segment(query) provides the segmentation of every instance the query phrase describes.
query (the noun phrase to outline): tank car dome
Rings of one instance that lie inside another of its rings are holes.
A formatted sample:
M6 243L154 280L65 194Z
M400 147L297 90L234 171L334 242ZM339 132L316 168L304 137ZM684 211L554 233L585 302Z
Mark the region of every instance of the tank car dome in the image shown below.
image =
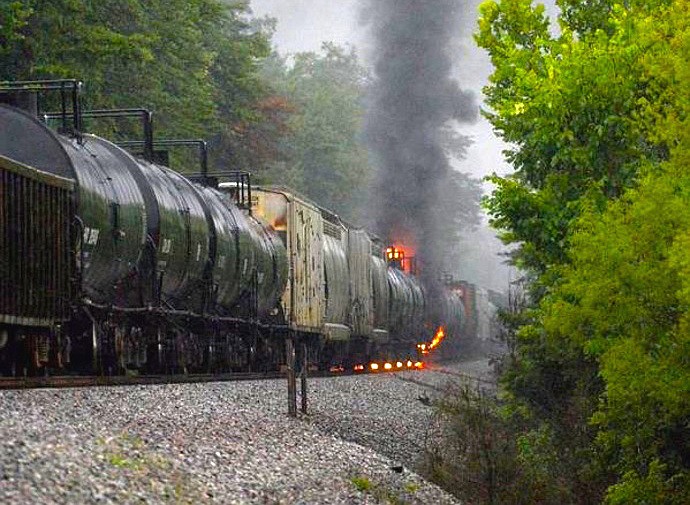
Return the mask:
M0 104L0 125L2 125L2 135L0 135L0 154L38 169L67 178L76 179L76 175L72 164L62 145L59 137L35 117L25 112L10 106Z

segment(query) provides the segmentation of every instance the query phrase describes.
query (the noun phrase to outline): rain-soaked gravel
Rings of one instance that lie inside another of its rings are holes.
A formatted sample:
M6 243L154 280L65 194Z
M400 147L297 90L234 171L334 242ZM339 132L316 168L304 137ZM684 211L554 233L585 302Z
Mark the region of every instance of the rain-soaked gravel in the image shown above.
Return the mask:
M425 399L438 393L436 389L419 384L443 384L450 376L429 371L309 380L310 413L295 420L286 416L286 388L284 380L225 383L0 392L0 503L257 503L261 504L328 503L457 503L455 499L413 472L420 458L432 412Z

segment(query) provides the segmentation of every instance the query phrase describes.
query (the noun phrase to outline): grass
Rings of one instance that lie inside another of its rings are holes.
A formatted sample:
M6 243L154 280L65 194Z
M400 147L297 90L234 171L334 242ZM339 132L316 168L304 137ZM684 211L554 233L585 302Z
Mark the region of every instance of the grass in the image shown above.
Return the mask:
M108 454L108 460L110 464L118 468L127 469L136 469L140 468L141 462L136 460L132 460L123 456L123 455L115 453Z
M404 488L407 493L412 494L416 493L420 488L421 487L417 484L413 482L410 482L406 483Z
M140 481L140 485L159 496L163 502L178 504L195 504L201 501L200 497L205 496L205 490L192 481L186 473L173 469L173 463L163 455L147 450L146 443L141 437L128 433L122 432L106 438L101 437L95 438L95 444L100 447L101 456L105 462L118 471L126 475L128 479Z
M383 485L373 482L369 477L362 475L356 475L349 479L358 491L369 494L375 498L377 502L384 503L391 505L399 505L408 502L396 492L388 489ZM404 493L411 495L415 493L419 490L420 486L413 482L408 482L403 486Z
M150 466L152 467L159 466L156 458L152 458L145 455L141 455L140 450L143 449L145 444L141 438L122 433L116 437L106 439L100 438L96 439L96 444L101 446L105 449L104 455L109 464L120 469L125 469L138 471L143 470Z
M356 476L351 478L351 481L359 491L364 492L370 492L374 487L374 485L370 479L364 476Z

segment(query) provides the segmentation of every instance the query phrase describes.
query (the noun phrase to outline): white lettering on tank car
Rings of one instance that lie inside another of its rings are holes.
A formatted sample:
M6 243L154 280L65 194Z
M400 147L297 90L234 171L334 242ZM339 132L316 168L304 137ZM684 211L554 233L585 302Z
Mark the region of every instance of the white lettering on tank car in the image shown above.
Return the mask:
M197 262L200 260L201 254L201 250L202 248L200 243L198 243L197 246L196 260Z
M263 284L263 280L265 275L263 272L259 272L257 276L257 283L259 284Z
M98 241L99 233L100 229L85 227L83 235L83 245L96 245Z
M244 260L242 274L244 276L246 275L248 266L248 260L246 257Z
M141 210L142 226L142 232L141 237L142 243L146 243L147 232L148 226L147 215L144 209Z
M217 262L217 267L220 269L224 269L226 260L226 256L224 255L219 255Z
M166 238L162 240L161 252L164 254L168 254L171 252L172 244L172 239Z

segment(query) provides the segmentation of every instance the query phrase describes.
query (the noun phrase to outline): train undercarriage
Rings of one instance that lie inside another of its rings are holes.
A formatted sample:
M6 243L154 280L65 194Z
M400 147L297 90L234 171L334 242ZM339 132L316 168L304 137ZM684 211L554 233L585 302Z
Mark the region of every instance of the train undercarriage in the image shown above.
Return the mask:
M310 371L354 371L374 360L408 360L409 356L399 356L392 350L361 337L342 342L327 341L319 334L292 332L285 326L270 326L257 323L185 315L109 313L92 308L83 310L80 316L49 328L15 325L0 325L0 377L37 377L53 375L89 375L98 376L220 374L283 371L286 365L286 339L293 339L299 352L306 343L307 361Z

